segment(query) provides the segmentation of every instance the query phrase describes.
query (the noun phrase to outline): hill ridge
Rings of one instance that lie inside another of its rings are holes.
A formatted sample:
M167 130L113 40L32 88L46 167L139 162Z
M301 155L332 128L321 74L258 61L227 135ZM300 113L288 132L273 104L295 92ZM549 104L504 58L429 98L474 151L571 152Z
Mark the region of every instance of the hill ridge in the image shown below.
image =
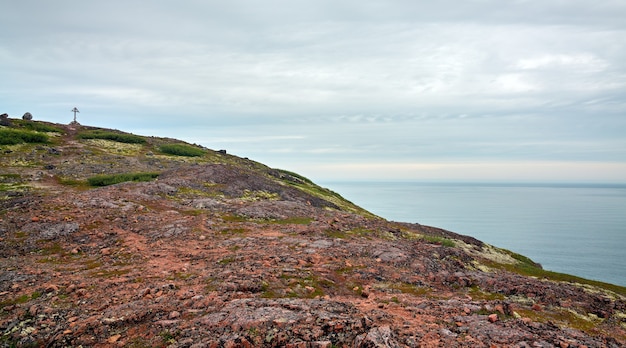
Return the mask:
M10 119L0 132L0 346L255 347L345 347L514 346L617 347L626 344L626 288L546 271L526 257L435 227L389 221L374 215L296 173L270 168L258 162L173 139L141 136L110 129Z

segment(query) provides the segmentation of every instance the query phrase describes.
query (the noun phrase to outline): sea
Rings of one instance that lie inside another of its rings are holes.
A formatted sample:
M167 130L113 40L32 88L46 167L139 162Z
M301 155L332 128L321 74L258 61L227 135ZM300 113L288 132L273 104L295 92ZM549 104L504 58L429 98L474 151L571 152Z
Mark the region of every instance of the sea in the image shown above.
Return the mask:
M545 269L618 285L626 286L626 184L483 183L421 182L397 182L327 181L319 184L340 194L345 198L375 214L389 220L423 224L474 237L484 242L522 254L541 264Z

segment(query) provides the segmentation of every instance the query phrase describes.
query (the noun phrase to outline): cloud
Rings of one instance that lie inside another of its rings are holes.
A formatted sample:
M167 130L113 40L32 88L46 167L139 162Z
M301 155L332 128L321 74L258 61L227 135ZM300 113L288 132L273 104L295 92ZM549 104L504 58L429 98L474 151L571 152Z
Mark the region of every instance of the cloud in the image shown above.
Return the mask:
M269 0L263 3L240 0L227 2L190 0L177 3L159 0L149 2L127 1L88 2L24 0L0 10L4 30L0 32L0 65L5 83L0 86L0 104L12 115L30 112L49 121L70 122L72 106L81 109L80 122L143 133L177 137L261 160L288 164L299 161L359 163L392 159L397 161L474 160L565 161L625 161L626 65L626 6L620 1L489 1L341 1L301 1Z

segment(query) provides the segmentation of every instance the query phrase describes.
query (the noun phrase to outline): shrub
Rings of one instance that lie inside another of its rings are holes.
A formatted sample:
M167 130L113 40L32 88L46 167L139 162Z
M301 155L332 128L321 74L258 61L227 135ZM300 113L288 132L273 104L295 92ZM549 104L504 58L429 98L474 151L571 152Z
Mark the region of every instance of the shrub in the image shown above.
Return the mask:
M107 131L93 130L95 131L91 131L78 134L77 138L84 139L101 139L114 141L123 143L136 144L142 144L146 142L146 141L143 137L131 134L119 133Z
M48 141L48 137L46 134L33 132L24 130L8 129L0 129L0 145L13 145L23 143L45 143Z
M130 173L114 174L106 175L108 174L98 175L94 176L87 179L88 183L92 186L98 186L98 187L111 185L123 182L133 181L134 182L149 181L155 178L160 174L152 172L144 172L142 173Z
M181 144L165 144L160 146L160 151L164 153L178 156L197 157L203 156L205 154L205 150L195 147L187 145Z

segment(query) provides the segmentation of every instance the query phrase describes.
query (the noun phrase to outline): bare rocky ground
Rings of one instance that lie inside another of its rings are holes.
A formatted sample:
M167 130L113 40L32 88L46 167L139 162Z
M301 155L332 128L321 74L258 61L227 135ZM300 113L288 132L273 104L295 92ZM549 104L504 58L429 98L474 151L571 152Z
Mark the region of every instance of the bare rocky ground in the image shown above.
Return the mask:
M461 235L428 226L392 222L376 217L293 173L271 169L257 163L206 149L204 157L190 158L158 154L157 145L174 140L151 138L141 145L75 138L85 128L55 125L64 131L46 144L25 144L2 147L0 198L0 347L449 347L621 347L626 345L626 289L546 272L526 258ZM88 187L83 180L96 174L158 170L159 178L148 182L127 182L99 188Z

